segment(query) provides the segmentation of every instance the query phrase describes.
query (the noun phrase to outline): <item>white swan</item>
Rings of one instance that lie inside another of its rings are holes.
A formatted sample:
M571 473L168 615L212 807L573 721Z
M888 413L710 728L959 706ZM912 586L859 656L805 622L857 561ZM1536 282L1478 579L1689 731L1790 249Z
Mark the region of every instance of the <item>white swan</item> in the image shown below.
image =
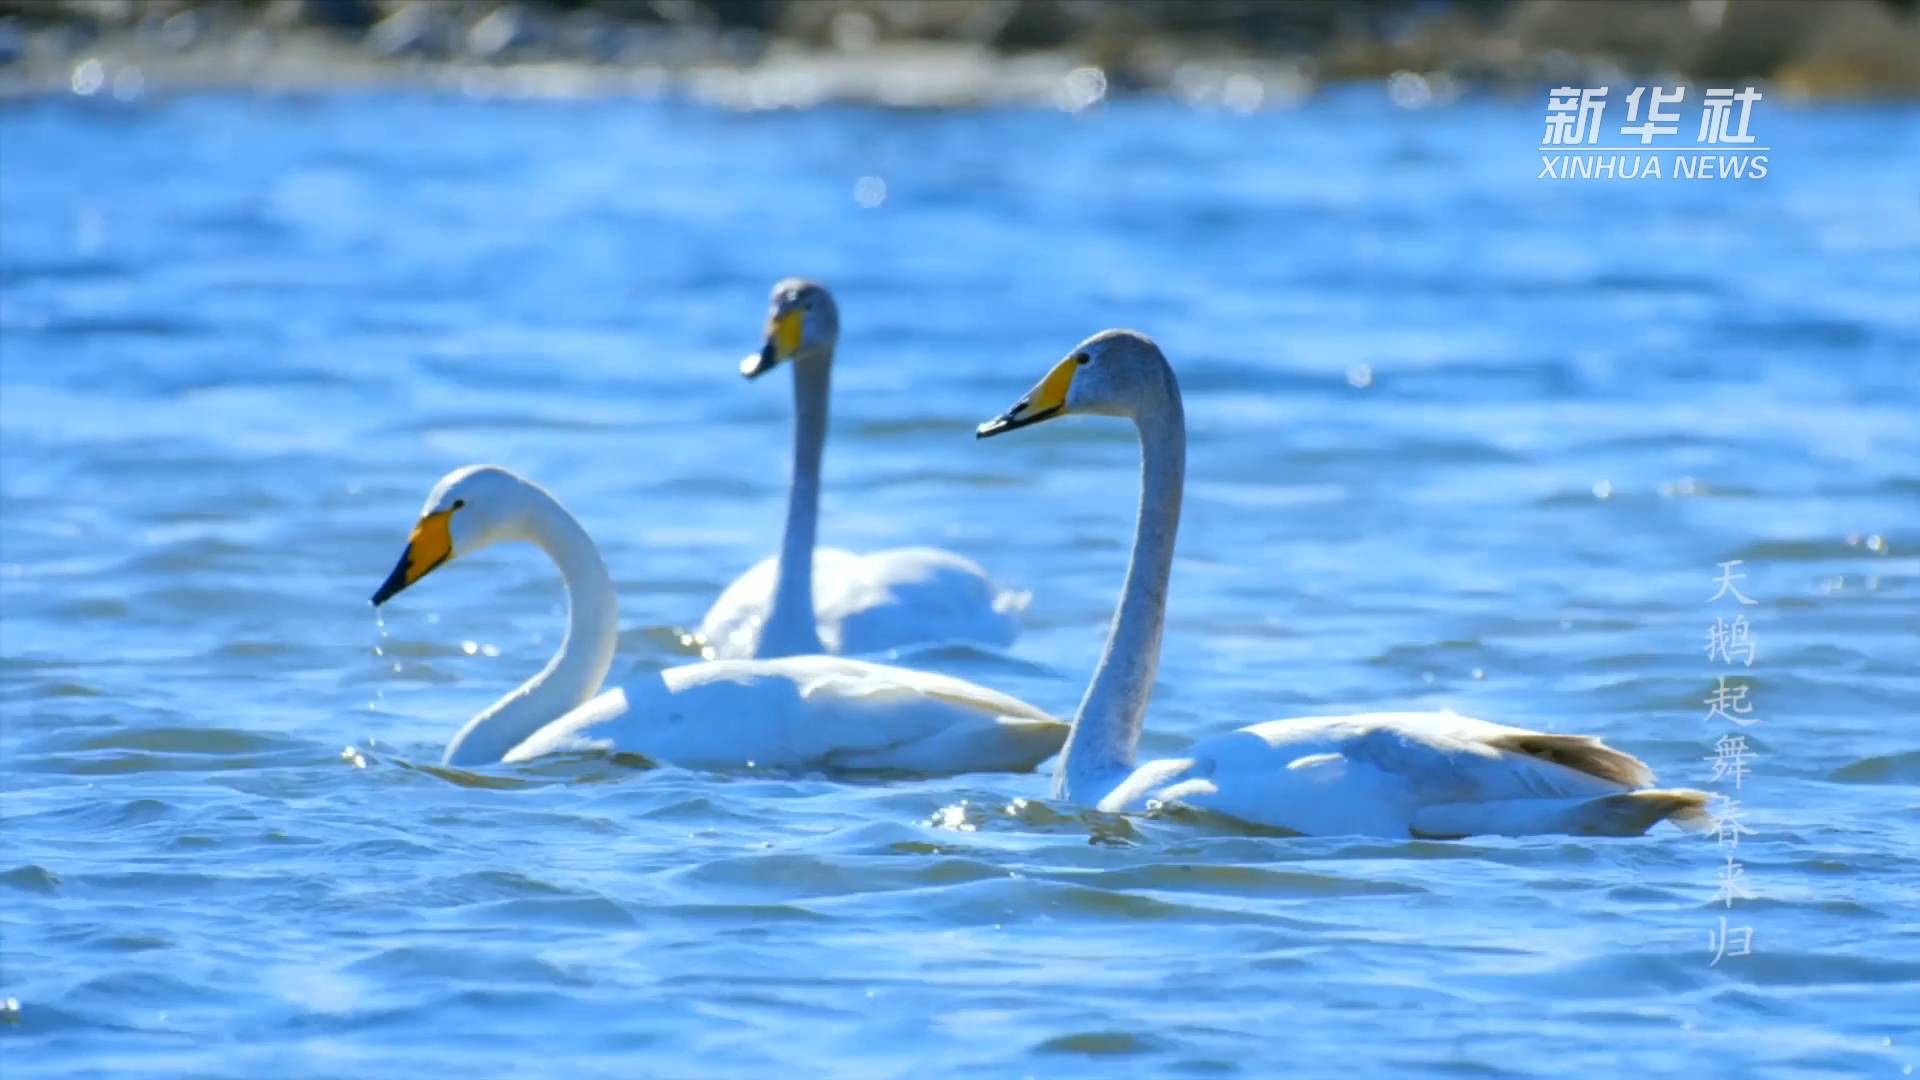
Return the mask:
M1008 412L978 428L982 439L1072 412L1131 418L1142 447L1142 494L1132 555L1106 646L1072 726L1055 783L1056 796L1105 811L1132 813L1155 803L1176 803L1298 833L1450 838L1476 834L1639 834L1662 818L1693 827L1705 822L1705 793L1652 789L1653 775L1642 762L1588 737L1538 733L1445 713L1378 713L1271 721L1200 740L1181 758L1135 763L1135 751L1157 667L1165 604L1182 497L1185 445L1183 406L1174 373L1155 343L1132 331L1109 330L1084 341Z
M742 374L753 380L785 361L792 364L795 401L794 458L784 537L778 555L756 564L724 590L702 622L700 632L715 657L773 657L823 653L863 654L922 643L968 641L1004 646L1018 635L1017 613L1026 597L998 590L976 562L954 553L924 546L892 549L860 555L838 548L815 548L822 451L827 431L830 368L839 330L837 308L827 290L817 283L790 278L774 286L764 347L741 363Z
M659 763L689 767L908 771L929 774L1029 770L1059 749L1068 727L1030 704L959 679L856 660L826 657L703 662L633 676L619 688L596 695L613 662L617 632L616 593L597 548L577 521L546 491L506 470L491 466L469 466L450 473L435 486L394 570L371 599L376 607L443 564L496 542L525 541L540 547L561 570L569 600L569 628L557 654L543 670L466 724L447 747L444 761L459 766L520 761L560 750L632 752Z

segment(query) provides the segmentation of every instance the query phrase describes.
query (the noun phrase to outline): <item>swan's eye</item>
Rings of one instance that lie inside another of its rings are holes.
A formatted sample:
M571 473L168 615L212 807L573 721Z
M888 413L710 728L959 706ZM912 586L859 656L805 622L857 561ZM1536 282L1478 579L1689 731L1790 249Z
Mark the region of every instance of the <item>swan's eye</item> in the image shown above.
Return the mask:
M464 499L456 499L451 505L450 510L458 510L464 507L466 504Z
M1073 359L1079 365L1083 366L1089 363L1091 358L1089 353L1082 352L1075 355Z

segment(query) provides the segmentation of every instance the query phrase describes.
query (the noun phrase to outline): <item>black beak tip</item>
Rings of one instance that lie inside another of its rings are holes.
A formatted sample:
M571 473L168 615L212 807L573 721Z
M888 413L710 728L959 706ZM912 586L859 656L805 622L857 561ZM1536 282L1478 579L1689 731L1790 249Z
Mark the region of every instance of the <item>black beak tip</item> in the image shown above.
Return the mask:
M389 599L407 587L406 573L409 567L409 557L403 556L388 577L370 598L370 604L377 609Z
M779 362L773 351L773 346L769 344L756 354L751 354L744 358L740 365L740 373L749 380L754 380L772 370Z
M975 434L977 439L992 437L1039 423L1061 413L1062 408L1057 406L1037 412L1029 412L1029 403L1024 400L1015 405L1007 412L977 427Z

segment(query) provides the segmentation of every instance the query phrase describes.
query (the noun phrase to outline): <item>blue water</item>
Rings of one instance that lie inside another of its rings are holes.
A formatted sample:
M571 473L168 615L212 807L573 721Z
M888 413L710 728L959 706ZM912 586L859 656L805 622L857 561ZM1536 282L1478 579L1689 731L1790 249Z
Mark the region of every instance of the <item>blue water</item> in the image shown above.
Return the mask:
M0 108L0 642L4 656L0 810L0 1057L6 1076L149 1075L733 1075L1581 1074L1902 1075L1920 1063L1911 1003L1920 984L1920 421L1920 117L1912 108L1763 108L1772 172L1758 183L1536 181L1539 102L1483 100L1409 113L1360 90L1253 117L1126 102L1082 114L834 109L752 116L653 100L518 102L400 94L12 102ZM1085 418L978 444L969 435L1088 332L1128 324L1159 338L1184 384L1193 445L1166 647L1145 753L1252 721L1341 709L1453 707L1499 721L1605 736L1674 782L1736 795L1707 762L1727 723L1704 719L1716 563L1740 559L1755 655L1738 852L1664 826L1645 838L1423 842L1278 836L1188 817L1114 818L1051 802L1044 775L871 783L817 776L715 775L574 757L465 774L436 767L456 726L542 663L560 635L558 579L531 549L494 550L445 570L374 616L368 607L431 483L460 463L498 461L547 484L602 544L623 599L622 663L669 664L719 588L774 546L787 467L789 393L738 378L773 279L801 272L830 282L844 310L822 538L854 548L930 541L973 555L1035 600L1008 653L947 649L910 657L1070 714L1097 653L1126 557L1138 465L1125 425ZM1749 956L1710 961L1721 918L1754 931ZM1727 854L1751 895L1715 902ZM855 203L860 176L885 180L880 206Z

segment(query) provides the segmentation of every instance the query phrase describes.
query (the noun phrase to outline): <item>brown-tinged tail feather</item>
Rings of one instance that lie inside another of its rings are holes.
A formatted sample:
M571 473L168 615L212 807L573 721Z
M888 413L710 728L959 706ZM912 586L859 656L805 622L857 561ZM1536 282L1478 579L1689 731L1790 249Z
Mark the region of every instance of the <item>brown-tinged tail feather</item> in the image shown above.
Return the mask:
M1689 832L1701 832L1711 827L1712 819L1707 807L1711 796L1706 792L1684 789L1643 789L1589 800L1569 812L1565 818L1566 832L1577 835L1633 836L1641 834L1661 820L1670 820Z
M1598 739L1587 736L1519 732L1489 739L1487 744L1498 750L1522 754L1629 788L1647 788L1655 782L1654 774L1643 762L1629 754L1608 747Z

